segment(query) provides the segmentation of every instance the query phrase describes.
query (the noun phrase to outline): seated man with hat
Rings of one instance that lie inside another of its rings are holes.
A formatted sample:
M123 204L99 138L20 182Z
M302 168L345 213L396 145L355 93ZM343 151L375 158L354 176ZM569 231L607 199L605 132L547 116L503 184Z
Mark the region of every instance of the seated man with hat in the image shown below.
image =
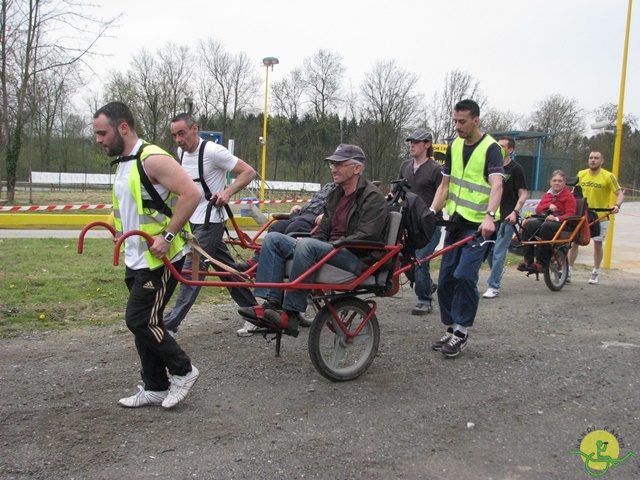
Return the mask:
M324 215L317 231L309 238L296 239L277 232L268 233L263 242L256 277L256 283L280 283L284 281L286 260L293 260L289 279L293 281L305 273L322 258L334 249L333 244L340 240L354 240L385 241L388 207L385 197L377 187L362 177L365 163L365 154L357 145L341 144L332 155L326 158L336 186L327 198ZM259 325L264 320L282 329L287 335L297 336L301 312L306 311L308 290L300 289L286 292L283 299L281 288L255 288L254 295L266 299L262 306L240 308L238 312L249 321ZM361 273L368 265L362 261L365 254L368 258L381 256L381 252L373 252L360 249L343 249L329 260L329 264L356 274ZM315 273L307 276L304 283L314 283Z

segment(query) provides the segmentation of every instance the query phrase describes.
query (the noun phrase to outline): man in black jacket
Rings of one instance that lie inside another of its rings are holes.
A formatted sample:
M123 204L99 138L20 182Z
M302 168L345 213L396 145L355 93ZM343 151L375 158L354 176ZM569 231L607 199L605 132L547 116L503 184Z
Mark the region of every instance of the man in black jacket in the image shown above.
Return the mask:
M361 148L355 145L341 144L331 156L325 159L329 164L336 187L327 198L325 211L317 232L310 238L297 239L275 232L269 233L263 241L256 279L257 283L280 283L284 280L286 260L292 259L293 263L289 278L291 282L305 273L322 258L334 249L333 244L340 240L359 240L384 241L387 227L388 206L385 198L378 188L361 176L365 162L365 155ZM275 288L256 288L253 294L266 300L262 306L239 308L239 313L250 321L261 317L280 327L289 335L297 336L301 312L306 311L308 290L298 289L286 292L281 304L282 290ZM352 252L344 248L327 263L354 273L359 273L363 266L363 256L379 253L356 249ZM316 275L312 274L306 278L305 283L314 283ZM284 309L284 314L277 311Z

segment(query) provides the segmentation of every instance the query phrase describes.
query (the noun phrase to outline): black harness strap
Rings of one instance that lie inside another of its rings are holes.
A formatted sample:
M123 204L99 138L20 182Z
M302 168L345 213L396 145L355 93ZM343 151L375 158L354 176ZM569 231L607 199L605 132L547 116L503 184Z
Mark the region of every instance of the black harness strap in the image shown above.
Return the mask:
M153 185L146 173L142 164L141 155L143 149L144 149L146 145L144 143L136 155L137 166L142 185L143 185L146 190L151 197L151 200L143 199L143 207L145 208L154 209L164 214L166 217L171 218L173 214L170 208L161 197Z
M205 221L204 225L205 231L209 228L212 210L217 201L217 197L212 197L212 193L204 179L204 153L208 140L204 139L203 140L200 145L198 157L198 171L199 177L192 180L195 182L199 182L203 189L204 197L208 203L205 215ZM182 166L182 163L185 151L183 149L180 158L180 163Z
M204 196L207 201L211 200L212 194L209 188L204 179L204 169L203 165L204 157L204 152L206 145L209 141L203 139L199 149L198 160L198 172L199 178L193 179L194 182L199 182L202 186L204 192ZM180 158L180 164L182 165L184 155L185 151L183 149Z
M143 199L142 202L144 208L153 209L159 211L169 218L172 218L172 212L168 205L162 199L148 177L143 167L141 159L141 155L145 147L150 144L143 143L139 150L135 155L121 156L112 161L109 165L113 166L119 163L127 162L133 160L137 160L137 166L141 182L148 193L152 198L151 200Z

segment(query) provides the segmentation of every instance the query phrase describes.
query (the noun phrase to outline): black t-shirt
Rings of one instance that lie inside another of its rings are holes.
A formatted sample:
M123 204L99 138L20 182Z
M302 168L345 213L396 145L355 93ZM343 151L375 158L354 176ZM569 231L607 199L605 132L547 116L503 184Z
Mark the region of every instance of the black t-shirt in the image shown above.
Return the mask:
M494 143L487 148L484 176L488 182L488 176L492 174L497 174L504 175L503 160L503 155L502 150L499 144ZM465 168L474 150L482 141L487 134L483 134L482 138L474 144L470 145L464 143L463 148L463 165ZM446 152L445 163L443 170L443 175L450 176L451 174L451 144L449 144Z
M517 203L519 196L518 190L523 189L527 189L524 170L522 166L513 160L506 165L504 165L504 179L503 190L500 207L501 220L507 217L514 209Z
M414 161L412 158L402 163L400 169L398 179L406 179L411 187L411 192L417 195L424 201L427 206L431 205L436 192L442 180L442 166L437 162L430 158L419 166L417 170L414 170ZM439 212L437 216L441 217L443 213Z

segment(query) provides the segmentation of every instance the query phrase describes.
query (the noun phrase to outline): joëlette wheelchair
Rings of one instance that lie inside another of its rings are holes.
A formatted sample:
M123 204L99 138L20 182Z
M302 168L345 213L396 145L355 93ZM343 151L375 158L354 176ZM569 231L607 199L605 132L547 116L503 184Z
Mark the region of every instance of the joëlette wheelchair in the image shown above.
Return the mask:
M314 267L295 280L281 283L259 283L254 281L255 267L243 273L231 269L219 270L178 272L166 257L163 261L180 283L196 286L233 287L253 288L257 287L276 288L286 291L297 289L310 290L309 302L313 305L315 314L309 330L308 341L309 354L313 365L320 374L333 381L346 381L358 378L370 367L376 356L380 340L380 332L375 297L392 297L399 291L401 274L429 260L477 239L478 235L471 235L423 259L411 258L401 254L407 233L403 228L403 208L400 204L406 189L400 184L390 202L386 242L357 241L353 242L342 241L334 244L334 249L316 263ZM359 275L338 268L328 264L329 260L344 248L382 251L382 257ZM274 335L276 355L279 357L283 332L278 326L266 324L254 332L265 336ZM148 243L152 243L152 237L141 231L135 230L127 232L117 239L114 252L114 265L118 265L121 245L129 236L138 235L144 237ZM78 241L78 253L82 253L85 233L91 228L105 227L116 237L116 231L105 222L94 222L83 228ZM253 238L241 233L238 245L257 250L259 245ZM314 283L307 283L307 278L316 271L317 275ZM220 277L217 281L199 280L209 276ZM236 277L234 282L224 281L231 276ZM184 278L183 274L191 275L191 279ZM234 223L237 233L240 228Z
M527 220L518 219L515 230L515 235L519 244L532 246L551 245L551 256L549 260L543 267L541 272L532 267L526 272L527 276L535 275L537 281L539 278L539 273L543 274L545 283L550 290L556 292L560 291L567 282L569 265L568 253L574 242L581 246L588 245L591 238L590 227L604 219L609 215L611 209L590 209L596 213L602 211L607 213L590 221L589 216L589 208L585 198L576 198L576 214L562 221L560 227L552 238L548 240L540 239L535 233L533 239L527 240L522 239L522 227Z

